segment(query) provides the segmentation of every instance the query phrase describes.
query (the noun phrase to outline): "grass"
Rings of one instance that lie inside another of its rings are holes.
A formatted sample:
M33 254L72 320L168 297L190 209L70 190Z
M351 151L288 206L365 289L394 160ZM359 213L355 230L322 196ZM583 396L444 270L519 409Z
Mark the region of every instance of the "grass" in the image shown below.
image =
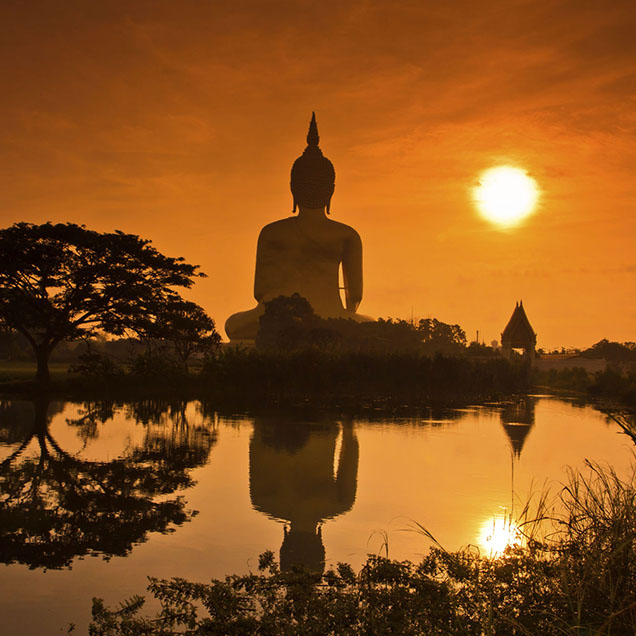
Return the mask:
M142 617L143 596L134 597L113 611L94 598L91 636L204 634L327 635L394 634L398 635L551 636L632 636L636 631L636 475L621 479L612 468L589 463L586 472L570 471L565 484L553 498L546 492L526 508L517 523L527 539L523 545L511 546L498 558L487 558L472 548L450 553L436 545L419 563L372 556L357 574L345 563L323 574L299 570L281 572L271 552L261 556L258 572L244 576L235 575L205 583L193 583L182 579L150 580L149 592L160 601L162 610L154 617ZM419 529L431 539L425 528Z
M0 382L31 381L34 379L36 372L36 363L28 361L0 361ZM59 382L66 380L68 376L69 363L50 363L49 368L52 380Z
M619 425L625 434L628 435L636 444L636 415L625 410L622 411L603 409L607 417Z

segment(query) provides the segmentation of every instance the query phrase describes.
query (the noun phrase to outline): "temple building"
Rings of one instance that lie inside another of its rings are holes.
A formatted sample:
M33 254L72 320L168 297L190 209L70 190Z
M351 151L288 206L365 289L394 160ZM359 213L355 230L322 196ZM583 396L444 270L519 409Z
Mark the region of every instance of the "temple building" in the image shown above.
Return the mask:
M535 359L535 350L537 338L535 333L528 319L523 306L523 302L519 301L516 305L512 315L509 321L501 335L502 349L503 355L509 359L511 358L513 349L523 349L532 364Z

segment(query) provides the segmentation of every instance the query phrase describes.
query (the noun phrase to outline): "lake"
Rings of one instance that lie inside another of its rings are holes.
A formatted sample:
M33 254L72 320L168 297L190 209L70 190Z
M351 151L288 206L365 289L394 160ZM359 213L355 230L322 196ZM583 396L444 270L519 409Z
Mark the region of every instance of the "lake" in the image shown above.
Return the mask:
M589 406L550 396L532 396L503 403L448 410L400 409L399 416L370 411L358 415L302 410L251 414L224 413L203 402L92 403L0 401L0 561L0 608L3 634L63 634L72 621L85 634L93 596L103 597L108 605L145 591L147 575L166 579L175 576L201 581L256 569L260 553L272 549L284 568L295 561L316 569L345 560L358 568L370 553L415 560L432 545L416 525L426 528L445 548L453 550L470 545L485 553L496 553L506 542L505 520L520 510L530 494L550 485L554 489L566 479L568 467L585 470L585 459L608 463L620 474L628 476L634 463L633 444L607 416Z

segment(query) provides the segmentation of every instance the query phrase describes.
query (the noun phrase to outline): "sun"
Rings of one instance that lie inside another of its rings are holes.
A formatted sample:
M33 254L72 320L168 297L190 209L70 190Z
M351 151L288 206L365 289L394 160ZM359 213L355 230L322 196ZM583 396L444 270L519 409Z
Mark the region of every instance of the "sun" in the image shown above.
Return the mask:
M516 225L534 211L539 195L539 191L536 181L528 175L524 169L508 166L498 166L485 171L480 177L479 184L473 190L474 201L479 212L485 219L501 227L511 227Z

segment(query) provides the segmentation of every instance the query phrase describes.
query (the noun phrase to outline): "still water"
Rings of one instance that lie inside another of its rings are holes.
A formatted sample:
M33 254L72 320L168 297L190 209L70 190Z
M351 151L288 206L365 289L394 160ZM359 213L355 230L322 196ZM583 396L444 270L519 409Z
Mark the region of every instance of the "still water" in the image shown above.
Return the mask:
M583 469L585 458L611 464L619 474L628 475L634 462L633 445L617 426L594 408L547 396L536 396L511 402L449 411L419 411L408 417L354 416L335 413L270 413L250 416L220 413L207 404L145 401L133 403L0 402L0 562L0 634L60 634L73 622L85 634L93 595L112 605L135 593L144 593L148 576L167 578L177 576L201 581L256 569L259 553L272 549L284 566L296 561L315 568L345 560L358 568L370 552L400 559L417 559L431 544L416 528L421 523L447 550L472 545L488 554L504 543L499 522L519 510L530 494L565 481L568 467Z

